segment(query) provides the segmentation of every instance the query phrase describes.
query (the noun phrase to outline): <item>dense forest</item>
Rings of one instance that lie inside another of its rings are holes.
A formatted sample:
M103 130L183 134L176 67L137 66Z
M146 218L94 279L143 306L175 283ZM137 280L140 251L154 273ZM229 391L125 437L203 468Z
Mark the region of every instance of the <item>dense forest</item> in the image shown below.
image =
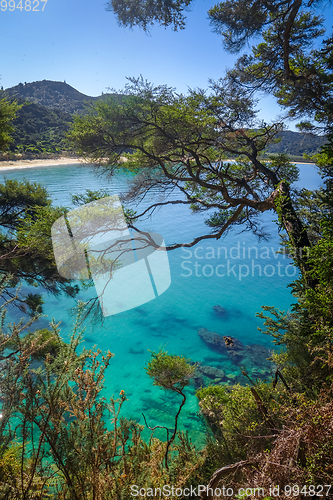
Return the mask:
M263 321L262 332L271 337L275 350L266 360L272 371L263 377L253 376L242 363L238 363L245 383L227 384L214 373L214 383L204 384L204 367L162 349L152 353L144 369L153 383L175 399L173 428L166 428L163 422L157 427L165 431L165 438L157 437L155 428L122 417L122 408L128 398L123 390L108 402L103 395L103 380L113 354L80 347L82 320L87 314L87 304L78 303L77 320L70 342L63 342L58 325L52 322L48 329L36 330L33 325L43 312L42 294L21 292L20 284L41 285L50 293L77 296L80 287L70 279L60 275L55 264L51 238L51 225L68 210L53 205L45 188L35 183L6 180L0 187L0 282L2 293L0 345L1 390L0 447L0 498L11 500L95 500L172 497L215 500L219 498L244 499L332 498L333 444L333 178L333 37L324 33L323 20L317 15L323 2L264 0L223 0L208 11L214 30L222 37L226 49L237 53L253 37L262 39L220 81L210 83L210 94L198 89L181 96L165 86L156 87L141 78L133 78L117 99L97 100L87 112L75 114L66 137L73 151L90 159L99 171L110 176L125 169L135 174L123 203L142 198L157 187L174 196L162 204L187 204L192 211L207 213L206 229L190 242L176 241L165 250L194 247L200 240L219 239L232 228L250 231L260 238L266 237L258 215L269 210L275 213L282 243L300 274L290 285L295 300L291 312L284 312L264 304L258 315ZM266 124L257 121L254 94L258 89L276 96L289 117L299 119L304 143L318 127L323 133L313 158L324 181L320 190L294 190L297 170L283 150L263 161L264 154L282 132L282 123ZM123 26L139 25L146 31L154 22L177 29L185 27L184 9L192 0L146 2L111 0L108 5ZM197 449L178 421L191 383L195 384L200 411L207 430L205 448ZM21 107L15 101L0 99L0 151L9 148ZM202 331L203 341L212 344L216 352L228 352L233 359L244 359L244 348L235 338ZM127 225L135 232L137 222L161 204L156 202L142 213L126 212ZM17 306L25 317L18 325L6 321L6 308ZM74 200L79 206L108 194L89 191ZM30 107L46 121L41 109L48 97ZM58 109L48 123L55 125L65 111ZM143 437L144 426L152 432L148 440ZM83 286L91 285L91 274Z

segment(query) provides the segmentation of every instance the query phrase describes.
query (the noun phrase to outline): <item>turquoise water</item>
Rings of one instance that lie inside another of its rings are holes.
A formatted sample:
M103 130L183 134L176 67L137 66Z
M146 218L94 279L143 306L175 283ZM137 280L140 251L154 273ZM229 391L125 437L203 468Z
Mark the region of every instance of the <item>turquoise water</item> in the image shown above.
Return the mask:
M198 335L198 330L202 328L239 339L244 344L261 344L270 349L272 341L256 329L263 324L255 315L263 305L275 306L283 310L289 310L293 299L287 286L294 278L296 270L286 256L275 254L279 247L279 237L274 213L264 213L262 219L271 236L269 240L258 243L257 238L248 232L239 234L235 230L219 241L212 240L204 241L191 249L179 249L168 253L171 272L171 285L167 291L154 300L129 311L105 318L103 324L88 319L85 324L84 342L88 349L94 345L103 350L109 350L115 354L106 375L105 394L118 396L120 390L125 390L128 398L123 414L144 424L141 412L145 413L150 426L167 425L172 429L177 400L161 389L154 387L151 380L144 371L144 366L150 355L148 350L157 350L163 346L170 353L182 355L195 361L224 370L227 380L242 380L239 366L231 361L230 357L211 349ZM91 166L59 166L6 171L1 171L0 182L3 178L36 181L45 186L56 204L71 207L70 195L84 192L86 188L93 189L108 188L113 195L125 191L129 178L125 175L118 175L113 181L97 175ZM190 241L207 230L204 220L207 215L193 214L185 205L164 207L140 224L140 229L154 231L162 234L167 244ZM49 318L40 319L40 326L46 326L52 318L61 322L61 333L64 339L68 338L75 319L73 313L77 299L46 295L44 309ZM187 388L188 400L182 412L179 428L191 431L192 439L198 443L202 442L203 435L201 423L197 415L198 407L194 385ZM300 165L301 176L298 185L313 189L321 182L313 165ZM260 361L248 358L247 370L260 369ZM217 304L225 309L225 314L217 315L213 308ZM158 199L159 194L156 190L145 203ZM88 300L90 292L82 292L79 299Z

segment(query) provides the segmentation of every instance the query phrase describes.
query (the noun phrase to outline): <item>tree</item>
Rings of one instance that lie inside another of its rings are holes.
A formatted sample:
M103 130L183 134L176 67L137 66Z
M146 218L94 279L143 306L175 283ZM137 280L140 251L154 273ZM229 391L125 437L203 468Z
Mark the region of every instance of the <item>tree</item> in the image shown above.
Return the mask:
M236 53L254 38L261 37L262 41L253 46L251 55L246 54L238 60L230 75L236 81L246 86L247 90L260 90L275 94L281 105L288 108L290 117L309 116L314 117L326 125L332 123L333 104L332 87L333 80L332 35L324 39L325 30L323 26L322 8L326 3L321 0L314 1L310 0L223 0L207 11L214 31L222 37L224 46L228 51ZM125 2L121 0L112 0L108 5L108 10L114 11L120 24L127 26L139 25L146 30L148 24L158 23L165 26L172 25L176 28L173 17L180 13L182 8L190 5L191 1L173 3L168 1L153 0L149 2ZM181 28L185 26L185 19L183 15ZM317 39L317 48L313 45Z
M60 276L55 263L51 238L51 226L59 217L65 213L65 209L61 207L53 207L47 192L41 185L27 181L6 180L0 187L0 271L4 276L11 274L10 286L6 287L4 294L11 298L15 296L13 289L22 279L30 285L41 285L48 291L56 294L64 291L71 296L75 296L78 291L77 285L72 285L71 281ZM27 298L17 297L15 304L24 311L28 309L31 313L42 306L42 297L38 294L28 294Z
M191 91L188 97L180 96L163 86L155 88L139 79L133 79L120 102L101 105L92 110L92 116L76 120L71 136L81 152L96 162L108 157L110 165L141 170L129 197L142 195L157 184L166 190L179 189L186 198L172 203L187 203L197 210L217 209L215 215L208 220L208 224L215 229L215 233L197 237L188 247L204 238L219 237L233 225L242 223L259 235L263 235L257 224L257 214L264 210L273 209L278 213L281 226L286 230L297 263L306 276L309 270L305 257L299 255L310 243L307 232L294 208L295 196L290 188L293 177L290 169L286 172L286 159L280 156L275 163L263 164L259 156L273 139L283 124L266 125L256 122L253 101L256 90L272 92L289 111L290 116L314 118L330 133L332 122L333 86L332 38L324 39L323 19L317 13L322 3L303 0L257 0L232 2L224 0L208 11L214 30L223 37L224 45L229 51L237 52L254 37L262 36L262 42L253 47L251 55L243 55L224 79L212 84L208 96L202 91ZM173 21L162 16L166 8L175 15L185 5L155 1L140 3L137 9L130 3L119 0L109 3L109 8L115 12L121 24L133 26L137 24L146 29L147 20L169 26ZM233 165L222 161L231 156L239 160ZM318 49L313 47L313 40L322 41ZM312 125L303 122L305 129ZM332 150L332 139L327 146ZM167 249L184 245L177 244Z
M321 123L326 129L331 126L333 114L333 37L324 38L323 18L320 10L325 3L321 1L297 0L290 1L272 0L253 0L249 2L224 0L208 11L215 32L222 36L225 48L232 52L237 52L255 36L261 35L262 42L252 47L252 53L240 57L230 75L232 79L252 91L259 90L274 94L278 99L279 104L287 109L290 117L310 117Z
M50 206L51 202L46 189L37 183L32 183L28 181L21 182L14 180L7 179L3 184L0 184L0 225L10 230L16 230L25 218L25 217L29 215L36 218L36 206L43 207Z
M155 0L147 2L146 0L130 0L125 2L121 0L112 0L107 3L106 9L110 11L114 11L118 17L119 23L127 27L132 27L138 25L142 27L147 32L156 20L164 26L173 25L173 29L176 31L185 27L185 18L182 11L190 4L192 0Z
M11 134L14 130L12 123L16 116L16 112L21 108L15 101L11 102L4 98L1 98L1 92L0 95L0 152L6 150L12 141Z
M177 94L165 86L155 87L141 78L132 80L118 101L111 99L96 104L89 115L76 117L69 137L80 153L89 157L91 161L104 166L111 175L119 168L137 172L125 200L138 200L156 186L168 193L175 191L179 193L179 198L154 204L142 213L135 215L137 219L161 205L176 204L187 204L194 210L207 211L210 216L206 222L213 231L197 237L191 242L183 242L168 246L168 250L184 246L193 246L202 239L219 238L233 226L241 224L261 237L265 237L257 215L268 210L276 210L295 250L297 261L306 269L305 259L301 254L301 249L310 245L306 231L296 213L292 203L290 185L297 177L297 170L282 154L266 163L260 160L260 155L281 129L281 124L268 125L257 120L254 102L242 88L233 85L229 80L212 81L209 96L204 90L191 90L187 96ZM230 156L236 161L227 161Z
M172 434L169 439L169 431L168 436L165 457L165 465L168 470L168 455L169 449L176 436L179 416L182 408L186 401L186 396L183 391L185 387L189 385L191 379L195 371L195 365L190 365L184 357L180 356L170 355L162 349L158 352L152 352L150 361L148 363L146 369L148 375L154 379L154 385L158 386L164 389L180 394L183 398L179 408L175 417L175 426Z

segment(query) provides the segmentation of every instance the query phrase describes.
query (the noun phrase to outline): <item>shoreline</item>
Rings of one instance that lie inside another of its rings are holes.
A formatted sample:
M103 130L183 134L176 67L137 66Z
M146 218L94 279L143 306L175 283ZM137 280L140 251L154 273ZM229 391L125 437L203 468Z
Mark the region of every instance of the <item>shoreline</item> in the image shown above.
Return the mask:
M16 160L0 161L0 171L5 170L11 170L32 168L41 167L51 167L65 165L78 165L76 164L88 165L84 159L84 158L59 157L58 159L48 159Z
M77 164L86 165L90 165L84 158L73 158L61 157L57 159L43 159L21 160L16 160L0 161L0 172L3 170L11 170L32 168L41 167L50 167L66 165L79 165ZM300 165L315 165L314 163L298 162L291 162Z

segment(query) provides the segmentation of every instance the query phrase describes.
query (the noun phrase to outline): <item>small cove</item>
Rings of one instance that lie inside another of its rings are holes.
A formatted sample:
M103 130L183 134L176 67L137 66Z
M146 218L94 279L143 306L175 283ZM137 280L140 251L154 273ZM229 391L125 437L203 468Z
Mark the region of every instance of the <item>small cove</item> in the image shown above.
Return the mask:
M150 356L149 350L157 350L162 347L170 353L183 355L195 362L221 369L234 380L240 380L240 368L230 358L212 349L198 334L198 330L203 329L239 339L244 345L260 344L268 348L272 347L271 340L258 331L263 322L254 316L263 305L274 306L287 311L294 300L287 286L295 277L295 270L287 256L275 254L279 247L279 237L274 213L264 213L262 219L271 236L269 240L258 243L257 238L248 232L237 234L237 230L230 232L224 239L204 241L190 250L178 249L168 253L171 272L171 285L168 290L156 299L132 310L105 318L101 324L89 320L85 321L84 344L88 349L95 345L102 350L110 350L115 355L106 374L105 397L117 396L122 389L129 399L124 406L123 415L143 423L142 412L146 415L149 425L165 425L172 428L176 401L171 395L154 386L143 368ZM63 166L0 171L1 181L5 178L38 182L47 188L55 204L71 207L70 194L79 194L86 190L109 189L111 194L118 194L125 191L128 177L122 173L109 182L105 177L97 176L93 168L88 166ZM167 244L190 241L207 230L204 221L206 214L193 214L185 205L164 207L141 224L140 229L161 233ZM69 337L75 318L73 312L77 300L62 296L56 297L45 293L44 313L49 317L40 319L39 326L44 328L52 318L61 322L61 334L65 340ZM197 415L199 409L193 384L186 390L189 396L181 415L180 429L191 431L192 440L201 444L203 437L202 426ZM313 165L300 165L300 181L297 185L311 189L319 186L320 179ZM80 292L80 299L86 301L92 292ZM220 315L213 308L218 305L225 310ZM17 321L22 315L17 311L11 319ZM157 199L159 192L151 193L150 200Z

